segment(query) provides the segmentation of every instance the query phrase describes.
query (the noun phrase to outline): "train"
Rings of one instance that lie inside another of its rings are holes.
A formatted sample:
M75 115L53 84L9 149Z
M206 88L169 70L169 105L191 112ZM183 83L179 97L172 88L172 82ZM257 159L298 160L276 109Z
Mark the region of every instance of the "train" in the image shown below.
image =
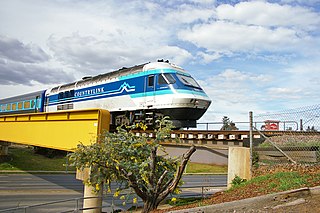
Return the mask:
M194 78L184 69L168 61L160 60L154 62L150 62L130 67L126 67L113 71L95 76L89 76L68 84L64 84L44 90L0 100L0 115L27 113L48 112L53 112L63 110L74 110L94 108L99 108L108 110L111 115L110 124L114 127L125 124L134 124L139 122L143 122L147 125L153 125L156 120L164 116L168 116L176 128L181 128L196 127L196 121L201 118L211 104L211 100Z

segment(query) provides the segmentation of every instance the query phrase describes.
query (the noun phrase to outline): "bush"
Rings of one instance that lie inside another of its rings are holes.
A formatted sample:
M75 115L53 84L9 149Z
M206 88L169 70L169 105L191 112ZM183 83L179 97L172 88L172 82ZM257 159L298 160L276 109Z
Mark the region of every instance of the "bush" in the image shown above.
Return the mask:
M234 179L233 179L231 184L233 185L231 186L236 186L241 184L247 181L246 179L243 179L237 175L236 175Z

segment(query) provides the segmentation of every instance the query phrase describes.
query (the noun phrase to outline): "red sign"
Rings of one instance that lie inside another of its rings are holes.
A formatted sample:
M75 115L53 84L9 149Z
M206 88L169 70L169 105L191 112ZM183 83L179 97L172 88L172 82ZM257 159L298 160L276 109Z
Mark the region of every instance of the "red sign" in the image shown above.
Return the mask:
M281 121L270 120L266 120L265 123L265 130L279 130L279 122Z

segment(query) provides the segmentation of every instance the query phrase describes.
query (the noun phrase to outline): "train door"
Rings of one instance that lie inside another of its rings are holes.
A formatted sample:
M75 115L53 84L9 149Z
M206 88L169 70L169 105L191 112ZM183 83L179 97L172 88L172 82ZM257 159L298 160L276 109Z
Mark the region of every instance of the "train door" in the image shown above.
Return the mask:
M155 86L156 88L155 81L155 75L150 75L145 78L144 92L145 106L145 107L149 108L153 107L155 100Z
M39 112L40 111L39 107L40 109L40 103L41 99L40 101L40 96L36 96L35 103L35 113Z

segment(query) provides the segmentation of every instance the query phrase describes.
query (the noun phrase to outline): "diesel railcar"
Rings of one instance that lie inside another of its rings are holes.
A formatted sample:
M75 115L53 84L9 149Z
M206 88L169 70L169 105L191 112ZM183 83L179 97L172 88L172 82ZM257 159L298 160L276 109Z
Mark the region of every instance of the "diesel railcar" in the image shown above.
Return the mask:
M84 109L91 108L100 108L109 110L112 117L111 124L115 126L123 124L130 124L138 122L143 122L151 126L155 120L162 116L169 116L173 123L177 128L188 127L196 127L196 121L207 111L211 101L204 91L189 73L180 67L168 62L161 61L133 66L129 68L124 68L111 72L91 77L86 77L78 81L61 85L42 91L0 100L0 114L9 114L37 112L52 112L62 110Z

